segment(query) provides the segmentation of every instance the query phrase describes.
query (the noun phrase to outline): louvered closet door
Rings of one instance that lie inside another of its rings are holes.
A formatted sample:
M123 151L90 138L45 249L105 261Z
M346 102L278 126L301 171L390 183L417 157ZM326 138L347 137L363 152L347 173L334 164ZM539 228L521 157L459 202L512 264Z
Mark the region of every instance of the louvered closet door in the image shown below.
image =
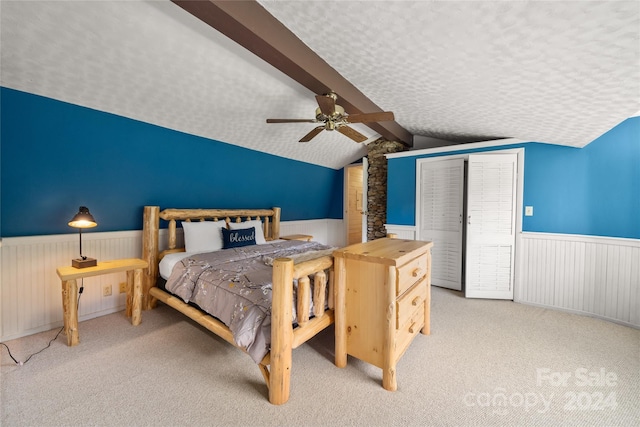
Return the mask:
M436 286L458 290L462 290L462 255L463 229L462 225L463 205L464 173L464 159L440 160L426 159L417 161L417 166L420 172L417 182L418 198L416 217L419 221L418 228L418 240L433 241L431 283Z
M468 170L467 222L465 285L465 296L475 298L513 299L514 259L516 220L516 181L517 155L513 154L469 155Z

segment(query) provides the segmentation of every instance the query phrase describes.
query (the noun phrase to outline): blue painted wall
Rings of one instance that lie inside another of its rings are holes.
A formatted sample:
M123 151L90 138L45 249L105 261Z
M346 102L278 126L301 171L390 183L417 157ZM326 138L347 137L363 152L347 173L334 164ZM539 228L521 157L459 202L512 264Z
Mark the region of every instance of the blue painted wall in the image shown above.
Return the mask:
M640 238L640 117L633 117L626 120L582 149L535 143L530 143L501 147L499 149L525 147L524 206L534 206L534 217L523 217L523 231L631 238ZM423 155L390 159L388 163L388 204L387 223L401 225L415 225L415 159L435 156ZM460 151L439 154L437 156L494 150L498 149L494 147L489 149Z
M149 204L164 207L282 207L282 220L300 220L324 218L342 218L343 171L309 164L263 153L94 110L6 88L0 88L0 155L1 169L0 212L2 237L54 234L76 232L66 224L82 204L88 206L99 224L95 231L133 230L142 228L142 207Z

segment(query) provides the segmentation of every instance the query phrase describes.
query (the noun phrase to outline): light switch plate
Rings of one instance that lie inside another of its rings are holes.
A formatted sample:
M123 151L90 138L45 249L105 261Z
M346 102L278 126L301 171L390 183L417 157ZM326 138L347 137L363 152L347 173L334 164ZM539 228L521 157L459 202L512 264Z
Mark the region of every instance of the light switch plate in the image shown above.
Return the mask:
M525 206L525 216L533 216L533 206Z

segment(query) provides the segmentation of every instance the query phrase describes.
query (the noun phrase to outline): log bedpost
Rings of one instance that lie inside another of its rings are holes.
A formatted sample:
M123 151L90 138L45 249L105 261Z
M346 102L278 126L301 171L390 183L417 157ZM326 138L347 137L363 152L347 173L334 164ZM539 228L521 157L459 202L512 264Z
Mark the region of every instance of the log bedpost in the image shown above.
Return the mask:
M158 276L158 252L159 214L160 210L159 206L145 206L143 217L143 230L142 257L148 264L148 268L143 270L142 293L142 310L148 310L155 306L156 300L149 293L150 289L154 286Z
M274 207L273 209L272 224L272 240L279 239L280 233L280 220L281 208L279 207Z
M287 402L290 394L290 383L292 359L293 330L292 323L293 273L293 260L286 258L277 258L273 264L272 304L271 337L269 399L272 404L279 405Z

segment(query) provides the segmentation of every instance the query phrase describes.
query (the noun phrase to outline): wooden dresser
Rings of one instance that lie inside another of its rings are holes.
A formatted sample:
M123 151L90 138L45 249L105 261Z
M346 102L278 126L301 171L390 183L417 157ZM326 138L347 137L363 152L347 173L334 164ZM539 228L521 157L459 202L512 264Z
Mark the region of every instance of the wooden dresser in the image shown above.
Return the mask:
M335 290L335 306L336 366L346 367L348 354L379 367L383 370L383 388L394 392L397 388L396 364L419 331L426 335L430 334L430 298L431 242L386 238L341 248L334 252Z

